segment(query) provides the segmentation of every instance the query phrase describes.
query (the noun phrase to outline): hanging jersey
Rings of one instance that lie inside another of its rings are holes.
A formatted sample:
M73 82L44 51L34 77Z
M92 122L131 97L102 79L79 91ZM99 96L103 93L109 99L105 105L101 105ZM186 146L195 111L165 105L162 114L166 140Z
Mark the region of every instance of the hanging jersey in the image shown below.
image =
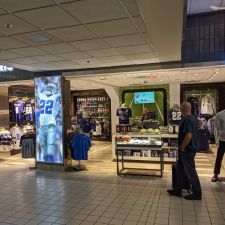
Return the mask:
M24 104L24 102L23 102L19 100L20 101L16 101L11 104L12 118L12 122L22 122L23 120Z
M182 118L180 108L171 108L169 112L169 120L171 124L179 125L181 122Z
M206 95L208 96L203 97L201 103L201 114L205 114L214 115L216 114L216 105L215 100L212 96Z
M60 95L56 94L56 95L47 96L41 93L39 95L39 99L37 99L38 103L40 107L40 114L39 116L40 126L44 126L49 125L51 124L56 125L56 118L61 109L61 105L59 101Z
M26 102L24 106L24 117L25 121L33 121L34 120L33 115L34 114L33 109L34 111L33 106L31 102Z

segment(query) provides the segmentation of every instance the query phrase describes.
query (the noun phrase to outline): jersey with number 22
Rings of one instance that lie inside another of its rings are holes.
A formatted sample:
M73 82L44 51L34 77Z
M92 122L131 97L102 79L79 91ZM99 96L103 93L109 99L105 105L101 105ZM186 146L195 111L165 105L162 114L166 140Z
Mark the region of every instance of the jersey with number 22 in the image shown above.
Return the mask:
M59 102L60 95L58 94L53 95L49 96L43 95L45 94L40 93L39 96L38 102L40 106L40 126L50 125L51 124L56 125L56 118L61 108L61 104Z

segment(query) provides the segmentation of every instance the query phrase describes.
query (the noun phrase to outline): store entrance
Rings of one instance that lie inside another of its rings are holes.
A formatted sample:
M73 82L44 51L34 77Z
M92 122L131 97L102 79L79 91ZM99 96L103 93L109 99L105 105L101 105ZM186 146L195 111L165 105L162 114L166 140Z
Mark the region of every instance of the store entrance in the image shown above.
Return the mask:
M95 90L72 91L72 110L71 126L76 129L78 127L86 134L90 137L92 145L88 153L88 160L85 162L83 162L88 170L93 172L93 171L101 169L105 165L109 164L112 159L112 149L111 142L112 138L111 123L111 102L110 98L104 89L99 89ZM75 167L78 162L74 161Z

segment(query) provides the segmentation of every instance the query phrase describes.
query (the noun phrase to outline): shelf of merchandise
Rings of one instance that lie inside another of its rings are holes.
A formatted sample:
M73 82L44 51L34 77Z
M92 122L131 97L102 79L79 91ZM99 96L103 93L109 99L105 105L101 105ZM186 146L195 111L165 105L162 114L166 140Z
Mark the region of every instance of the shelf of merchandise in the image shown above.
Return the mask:
M149 143L137 144L139 143L130 143L119 140L125 134L119 133L116 136L115 141L117 165L117 173L118 175L127 174L137 175L137 173L133 173L129 171L131 170L142 171L156 171L160 172L160 177L164 176L163 175L164 165L164 156L162 146L162 142L155 143L153 144L150 140L156 138L156 140L161 139L161 135L160 134L150 135L151 134L126 133L126 135L130 135L132 139L133 138L141 138L141 139L145 138L145 140L149 140ZM124 155L125 151L133 151L138 151L136 152L145 151L159 151L159 157L154 157L150 156L146 157L138 156L128 156ZM129 167L125 167L125 162L134 163L147 162L148 164L152 163L153 164L159 164L160 168L159 169L145 168L140 168L139 166L134 168ZM141 173L138 175L151 175L147 173L146 173ZM157 176L152 174L151 174L152 176ZM120 166L120 162L121 164L121 169Z
M127 150L140 152L143 150L157 151L155 150L161 151L162 156L163 160L164 161L160 163L175 163L177 159L178 153L177 155L178 147L174 146L165 146L164 147L163 142L165 139L170 143L167 144L170 144L171 139L175 139L175 141L178 137L178 134L161 133L161 134L140 133L136 132L127 132L125 133L117 133L116 136L116 155L121 149L122 147L123 151ZM143 144L133 143L131 144L127 142L124 142L124 144L121 140L117 140L126 135L131 136L131 138L138 138L146 140L155 139L153 138L160 139L161 139L162 143L161 144L163 145L158 146L153 146L149 143L150 144ZM139 162L137 161L144 162L156 162L161 160L161 156L157 157L158 156L132 156L124 155L123 157L123 161L132 162L132 161ZM171 154L173 154L172 158L169 154L175 151L177 152ZM119 173L117 174L120 174L120 170Z

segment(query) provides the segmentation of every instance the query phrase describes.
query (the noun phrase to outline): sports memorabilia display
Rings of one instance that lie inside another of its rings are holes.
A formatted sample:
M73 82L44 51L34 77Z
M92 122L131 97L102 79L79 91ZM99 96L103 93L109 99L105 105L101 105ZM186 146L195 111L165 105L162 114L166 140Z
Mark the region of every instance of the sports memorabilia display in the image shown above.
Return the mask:
M36 158L37 162L50 163L54 163L63 164L63 141L62 110L62 106L61 102L62 96L61 90L62 80L62 76L52 76L50 77L41 77L35 78L35 97L36 105L35 103L36 131Z

